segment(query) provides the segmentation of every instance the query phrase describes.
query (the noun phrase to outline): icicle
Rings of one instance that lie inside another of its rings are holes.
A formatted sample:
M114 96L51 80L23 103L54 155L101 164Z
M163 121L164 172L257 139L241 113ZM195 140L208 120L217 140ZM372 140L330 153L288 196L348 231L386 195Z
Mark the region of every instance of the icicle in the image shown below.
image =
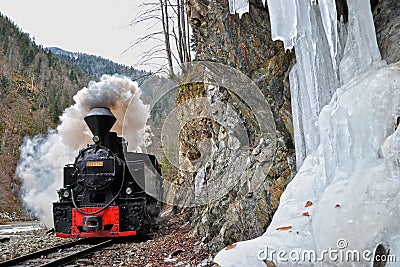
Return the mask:
M279 40L283 41L285 49L291 49L294 45L297 38L297 16L298 18L297 9L297 0L283 0L279 1L275 0L267 0L271 25L271 32L272 40Z
M336 62L335 58L337 53L338 41L337 20L337 16L335 0L319 0L319 5L322 18L323 25L330 49L331 58L335 69L336 67Z
M230 14L234 14L237 13L239 14L239 18L241 18L244 13L248 13L249 11L249 1L247 0L228 0Z
M381 58L377 43L371 10L369 1L361 0L348 1L349 19L347 29L348 30L347 43L340 66L340 72L341 84L343 84L351 79L356 74L364 71L371 66L374 62L378 62Z
M297 43L295 43L297 67L292 69L290 77L292 99L292 111L294 123L294 133L296 152L296 158L297 168L299 169L307 155L309 155L316 150L319 144L319 136L317 126L318 117L321 110L330 100L332 96L339 84L337 70L335 60L337 48L337 33L336 27L331 27L336 21L336 16L328 16L324 18L318 5L313 5L306 0L297 6L297 31L299 34ZM326 36L326 32L332 32L336 37ZM324 30L323 24L332 25ZM328 18L334 19L334 22L326 20Z

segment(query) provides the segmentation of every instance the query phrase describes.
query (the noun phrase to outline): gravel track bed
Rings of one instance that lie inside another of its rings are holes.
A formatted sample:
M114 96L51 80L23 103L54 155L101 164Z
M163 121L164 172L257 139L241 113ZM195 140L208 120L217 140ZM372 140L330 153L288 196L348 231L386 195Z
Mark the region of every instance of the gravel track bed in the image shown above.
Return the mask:
M128 266L147 267L170 266L198 267L205 266L218 266L212 263L212 256L209 252L206 245L202 242L200 237L193 231L183 215L171 215L161 219L153 235L147 241L142 238L135 238L122 241L112 246L96 252L88 257L77 261L73 266ZM11 237L8 241L2 240L0 235L0 262L39 250L72 241L72 239L59 238L45 230L36 230Z
M0 262L4 261L27 254L40 250L52 247L61 244L72 241L72 239L64 239L56 237L52 234L47 233L47 230L34 230L36 231L25 232L22 234L17 234L13 236L7 241L5 240L1 241L2 237L0 235Z

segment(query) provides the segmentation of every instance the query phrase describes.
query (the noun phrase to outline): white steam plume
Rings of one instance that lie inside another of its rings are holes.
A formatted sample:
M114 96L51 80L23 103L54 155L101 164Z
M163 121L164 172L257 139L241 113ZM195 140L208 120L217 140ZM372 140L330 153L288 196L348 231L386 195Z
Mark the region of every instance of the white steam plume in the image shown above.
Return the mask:
M56 130L50 130L47 136L39 135L32 138L26 137L21 148L21 157L17 169L17 175L22 181L22 198L26 207L30 210L44 223L48 226L53 226L52 213L52 202L57 200L56 190L62 187L63 165L73 162L80 149L91 143L92 134L85 123L84 118L92 107L106 107L111 109L117 120L112 130L121 135L124 127L124 136L128 143L128 150L139 152L144 144L145 134L145 124L149 114L149 107L140 100L141 92L136 83L123 76L113 75L103 75L99 82L90 82L87 88L82 89L73 97L75 104L66 109L60 118L60 124Z

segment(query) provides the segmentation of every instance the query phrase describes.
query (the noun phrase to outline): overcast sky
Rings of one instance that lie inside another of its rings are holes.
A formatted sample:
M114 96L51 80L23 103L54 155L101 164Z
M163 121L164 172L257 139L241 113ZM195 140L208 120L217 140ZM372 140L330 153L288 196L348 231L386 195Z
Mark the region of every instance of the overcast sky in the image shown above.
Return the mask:
M98 55L129 66L137 64L138 58L145 47L133 49L125 53L122 52L129 47L138 37L145 35L145 26L127 26L136 16L139 2L144 0L70 0L66 1L54 0L0 0L0 12L8 17L24 31L30 34L30 36L35 38L36 43L46 47L55 46L70 51L82 52L90 54Z

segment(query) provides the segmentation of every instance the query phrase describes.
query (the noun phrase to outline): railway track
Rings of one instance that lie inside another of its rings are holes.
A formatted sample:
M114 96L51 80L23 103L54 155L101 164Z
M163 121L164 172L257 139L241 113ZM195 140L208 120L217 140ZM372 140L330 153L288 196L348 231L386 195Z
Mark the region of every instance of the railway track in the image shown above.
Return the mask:
M99 241L98 239L84 239L76 241L56 246L25 255L6 261L0 263L0 267L23 266L30 266L53 267L62 266L82 258L87 255L108 246L112 245L115 242L111 239L105 241L103 240Z

